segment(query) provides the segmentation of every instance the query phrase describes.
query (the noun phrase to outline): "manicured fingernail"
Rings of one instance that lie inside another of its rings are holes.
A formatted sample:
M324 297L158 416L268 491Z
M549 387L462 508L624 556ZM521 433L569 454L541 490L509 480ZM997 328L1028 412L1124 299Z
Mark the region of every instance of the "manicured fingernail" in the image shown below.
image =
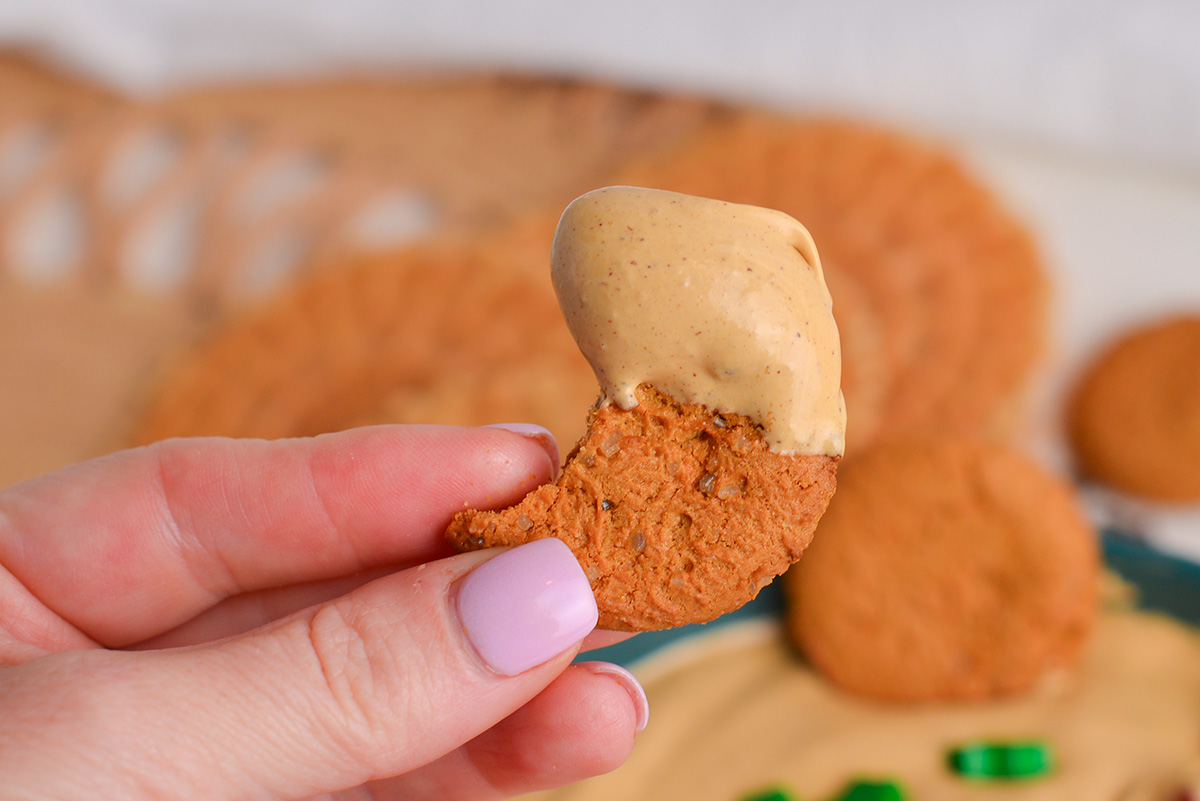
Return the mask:
M640 732L647 727L649 716L649 704L645 691L634 675L624 668L612 663L599 661L579 662L578 666L586 669L594 673L610 677L617 681L627 692L635 708L636 716L636 731Z
M561 466L561 453L555 437L549 430L539 425L524 423L502 423L490 425L485 427L502 429L536 441L546 452L550 458L553 468L552 475L556 478Z
M458 616L468 639L480 657L494 672L507 676L516 675L544 662L583 639L596 625L598 612L589 581L570 549L560 540L548 538L524 544L490 559L468 574L459 584L456 601Z

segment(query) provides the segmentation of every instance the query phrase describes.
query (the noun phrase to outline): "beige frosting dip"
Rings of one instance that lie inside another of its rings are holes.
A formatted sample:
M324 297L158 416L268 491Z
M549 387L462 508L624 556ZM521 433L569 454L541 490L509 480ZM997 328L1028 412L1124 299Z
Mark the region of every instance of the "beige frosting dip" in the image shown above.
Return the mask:
M871 702L840 691L805 666L788 647L777 624L764 621L727 627L667 650L634 668L649 694L651 718L628 762L614 772L564 789L532 796L543 801L612 801L616 799L653 799L657 801L734 801L779 782L803 799L833 799L850 778L898 778L914 801L1177 801L1180 788L1200 785L1200 634L1163 616L1125 611L1102 614L1087 656L1078 671L1016 698L978 703L906 705ZM1046 779L1013 783L973 783L957 777L944 766L947 747L977 740L1042 739L1054 748L1058 768Z
M779 211L657 190L629 187L610 187L584 194L565 209L554 239L551 275L567 324L608 399L626 410L636 405L635 387L647 382L679 401L746 415L761 423L769 448L780 453L840 455L844 452L845 410L840 387L840 343L817 251L806 228Z

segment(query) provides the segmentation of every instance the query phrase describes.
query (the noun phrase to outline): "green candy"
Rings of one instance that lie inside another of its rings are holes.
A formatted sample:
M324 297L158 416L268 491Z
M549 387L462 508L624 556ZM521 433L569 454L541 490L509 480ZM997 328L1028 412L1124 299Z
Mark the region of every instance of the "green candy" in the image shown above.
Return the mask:
M796 797L789 793L785 790L779 787L745 797L742 801L799 801Z
M889 782L856 781L848 786L840 797L838 801L906 801L907 795L899 785Z
M983 781L1033 779L1047 774L1053 769L1053 754L1048 744L1040 741L1023 742L972 742L953 748L948 754L947 762L954 772L965 778Z
M860 780L850 783L833 801L907 801L907 795L899 785L884 781L877 782ZM745 797L742 801L799 801L794 795L782 788L777 787Z

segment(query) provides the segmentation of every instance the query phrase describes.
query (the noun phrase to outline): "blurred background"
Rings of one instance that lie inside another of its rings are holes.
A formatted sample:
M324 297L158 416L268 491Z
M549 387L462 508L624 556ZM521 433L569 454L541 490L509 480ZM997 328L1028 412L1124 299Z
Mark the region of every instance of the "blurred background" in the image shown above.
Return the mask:
M120 90L145 95L212 81L272 78L319 78L338 73L446 69L495 69L614 80L629 85L762 102L776 107L846 111L946 134L981 136L1196 176L1200 171L1200 67L1193 43L1200 11L1188 3L1060 0L1056 2L844 2L638 2L623 0L592 6L525 0L498 5L481 2L397 4L377 0L261 2L158 0L8 2L0 6L0 34L6 44L31 50Z
M1200 4L1160 0L952 2L634 0L393 3L382 0L0 0L0 487L120 447L178 434L300 435L377 421L481 423L524 418L549 425L566 445L577 437L596 388L563 328L545 275L550 233L563 206L581 192L619 180L655 182L783 208L811 227L823 256L843 337L852 449L945 421L1004 437L1057 472L1078 478L1063 430L1064 404L1081 371L1107 341L1136 325L1200 309ZM1085 481L1082 495L1144 592L1182 616L1200 621L1200 578L1125 545L1200 562L1200 509L1129 496ZM1200 455L1180 468L1200 475Z
M1035 388L1032 447L1057 466L1067 465L1053 431L1065 385L1100 343L1130 324L1200 303L1200 88L1200 7L1174 2L768 2L615 2L587 5L548 2L396 4L373 0L311 2L3 0L0 4L0 272L22 284L4 295L3 440L15 454L0 479L9 482L122 443L151 374L244 299L271 294L291 275L346 251L381 250L449 230L472 231L539 206L557 206L616 172L618 164L685 138L727 108L753 107L804 115L834 115L890 127L947 147L1031 230L1045 261L1053 292L1048 366ZM80 282L107 290L71 298L17 294ZM127 303L112 286L155 296L155 304ZM1171 548L1187 540L1172 524Z

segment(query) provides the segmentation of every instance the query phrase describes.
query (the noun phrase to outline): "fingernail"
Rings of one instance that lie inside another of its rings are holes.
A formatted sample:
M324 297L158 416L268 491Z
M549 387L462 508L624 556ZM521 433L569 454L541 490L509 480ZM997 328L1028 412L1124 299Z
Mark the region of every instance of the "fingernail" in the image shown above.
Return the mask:
M459 619L468 640L485 663L495 672L505 676L514 676L542 663L583 639L596 625L598 612L589 581L570 549L561 540L546 538L516 547L485 562L462 579L458 588L456 602Z
M549 430L536 424L520 423L502 423L490 425L485 427L502 429L536 441L546 452L550 458L553 467L552 478L556 478L561 468L561 453L555 437Z
M636 731L640 732L647 727L649 716L649 704L645 691L634 675L624 668L613 663L599 661L579 662L578 666L597 674L608 676L614 679L625 689L634 705L636 713Z

